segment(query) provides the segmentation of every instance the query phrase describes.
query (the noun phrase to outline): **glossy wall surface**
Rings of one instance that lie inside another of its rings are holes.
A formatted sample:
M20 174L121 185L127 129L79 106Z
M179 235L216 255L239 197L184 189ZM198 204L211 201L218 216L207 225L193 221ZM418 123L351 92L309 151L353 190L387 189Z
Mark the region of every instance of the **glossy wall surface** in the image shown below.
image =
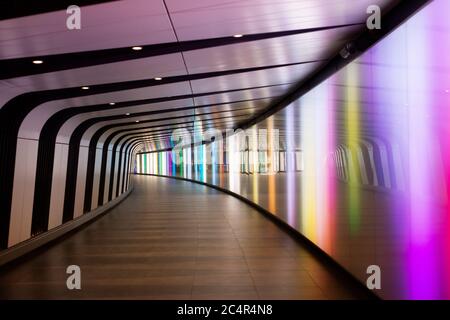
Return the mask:
M246 131L243 142L237 142L236 137L175 151L138 154L134 172L179 176L215 184L244 196L267 209L306 236L364 283L368 276L367 269L371 264L381 267L381 289L375 291L380 297L391 299L450 299L450 248L448 232L450 224L450 22L446 15L450 10L450 3L445 0L438 0L433 2L380 42L347 66L286 108ZM224 144L225 153L220 152L220 143Z

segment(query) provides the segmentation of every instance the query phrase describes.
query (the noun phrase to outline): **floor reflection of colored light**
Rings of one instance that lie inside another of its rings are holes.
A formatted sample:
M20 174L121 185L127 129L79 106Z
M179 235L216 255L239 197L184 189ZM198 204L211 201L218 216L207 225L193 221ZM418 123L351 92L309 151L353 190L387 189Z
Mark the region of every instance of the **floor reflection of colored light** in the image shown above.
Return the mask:
M359 64L353 63L348 65L345 74L346 91L345 96L346 127L347 143L347 162L349 175L348 188L348 208L350 229L353 234L359 230L360 201L358 170L359 172L357 153L360 135L359 122L359 93L358 89L359 73Z

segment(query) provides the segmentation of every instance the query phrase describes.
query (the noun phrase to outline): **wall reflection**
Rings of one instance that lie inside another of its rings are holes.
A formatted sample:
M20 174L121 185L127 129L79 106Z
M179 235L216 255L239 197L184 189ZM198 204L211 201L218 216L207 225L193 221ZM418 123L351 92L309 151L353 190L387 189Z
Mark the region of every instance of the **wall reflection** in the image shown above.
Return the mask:
M238 139L238 133L226 139L224 152L213 143L209 150L205 145L182 148L182 163L167 162L168 152L142 154L137 157L137 172L181 176L195 179L221 186L246 197L275 214L315 243L364 283L367 277L366 270L369 265L379 265L382 272L382 289L376 292L383 298L416 299L450 298L450 246L448 232L450 225L450 58L450 20L444 16L450 11L450 1L436 0L367 52L292 104L243 133L246 139ZM192 150L199 153L191 164ZM212 158L208 165L198 161Z

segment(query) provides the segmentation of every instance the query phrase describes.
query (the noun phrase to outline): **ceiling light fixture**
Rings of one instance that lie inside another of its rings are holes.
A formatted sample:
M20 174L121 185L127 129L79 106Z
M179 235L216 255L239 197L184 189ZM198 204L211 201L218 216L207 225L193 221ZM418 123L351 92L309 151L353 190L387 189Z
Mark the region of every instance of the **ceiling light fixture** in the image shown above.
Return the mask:
M155 77L154 80L155 80L159 81L163 79L160 77Z
M236 34L234 35L233 36L233 37L238 38L240 38L244 36L241 34Z
M33 60L33 62L32 60L33 64L42 64L43 62L43 60Z
M141 46L133 46L131 49L135 51L139 51L143 49Z
M109 105L115 105L115 103L114 102L110 102Z
M90 88L88 86L84 86L80 88L83 90L87 90Z
M139 120L134 121L137 123L139 123Z
M124 114L127 116L128 116L131 114L129 113Z

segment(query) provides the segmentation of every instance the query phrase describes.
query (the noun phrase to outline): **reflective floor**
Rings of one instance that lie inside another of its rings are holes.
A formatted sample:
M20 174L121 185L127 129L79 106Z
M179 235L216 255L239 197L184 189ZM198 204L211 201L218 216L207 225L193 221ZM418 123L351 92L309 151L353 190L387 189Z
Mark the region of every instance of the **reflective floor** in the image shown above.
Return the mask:
M30 298L41 299L260 299L349 299L368 298L367 293L344 277L340 272L316 257L301 244L257 211L234 197L198 184L166 178L146 176L134 176L134 192L116 208L92 224L47 249L5 269L0 269L0 299ZM81 269L81 290L68 290L66 286L66 269L68 265L78 265Z

